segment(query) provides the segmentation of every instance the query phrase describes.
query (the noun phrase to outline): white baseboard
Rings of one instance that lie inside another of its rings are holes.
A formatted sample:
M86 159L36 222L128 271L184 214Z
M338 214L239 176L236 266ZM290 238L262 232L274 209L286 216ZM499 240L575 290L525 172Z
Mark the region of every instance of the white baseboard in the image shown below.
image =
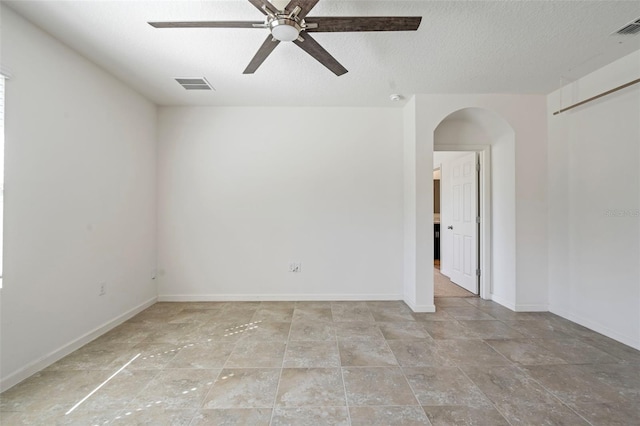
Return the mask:
M224 301L392 301L403 300L402 295L396 294L166 294L158 296L158 302L191 302Z
M515 303L514 303L494 294L491 294L491 300L513 311L516 311L516 307Z
M432 313L436 312L436 306L434 305L415 305L412 303L408 303L405 301L412 311L416 313Z
M544 304L516 304L515 307L515 311L518 312L547 312L550 310L549 309L548 305Z
M640 339L625 335L620 333L592 320L588 319L569 311L553 305L548 308L550 312L576 323L615 340L631 347L640 351Z
M546 304L516 304L501 297L494 294L490 294L491 300L515 312L549 312L549 306Z
M6 377L0 379L0 393L14 386L32 375L45 368L76 350L103 334L134 316L145 309L156 303L158 298L154 297L124 313L96 328L63 346L36 360Z

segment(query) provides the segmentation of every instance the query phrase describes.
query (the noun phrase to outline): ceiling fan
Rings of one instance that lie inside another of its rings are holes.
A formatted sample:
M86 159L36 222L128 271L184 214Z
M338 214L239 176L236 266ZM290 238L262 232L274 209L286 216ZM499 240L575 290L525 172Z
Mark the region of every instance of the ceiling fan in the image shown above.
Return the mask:
M190 22L148 22L154 28L250 28L269 29L270 33L243 73L252 75L281 41L294 43L339 77L348 71L308 33L315 32L346 32L369 31L413 31L418 30L422 17L306 17L319 0L248 0L252 4L266 16L264 21L212 21Z

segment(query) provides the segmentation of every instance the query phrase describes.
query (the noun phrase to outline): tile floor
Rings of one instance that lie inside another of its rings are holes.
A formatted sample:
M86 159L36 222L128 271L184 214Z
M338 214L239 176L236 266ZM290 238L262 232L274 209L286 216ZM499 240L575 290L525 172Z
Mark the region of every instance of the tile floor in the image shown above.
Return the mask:
M159 303L44 370L0 395L0 422L4 425L107 425L370 425L640 425L640 352L549 313L515 313L492 302L471 298L438 298L436 314L413 314L403 302L264 302L222 303ZM85 397L109 377L109 381L87 398Z

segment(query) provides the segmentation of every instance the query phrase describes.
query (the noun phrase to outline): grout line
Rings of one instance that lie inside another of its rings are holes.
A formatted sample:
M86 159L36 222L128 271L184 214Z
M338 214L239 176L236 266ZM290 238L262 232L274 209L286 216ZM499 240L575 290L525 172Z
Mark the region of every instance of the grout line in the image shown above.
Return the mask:
M96 392L105 385L141 355L140 352L129 361L97 387L76 404L69 410L65 414L65 416L72 412Z
M336 346L338 350L338 354L340 363L340 370L345 400L345 405L347 414L348 424L352 426L352 422L350 412L350 406L347 393L346 387L346 383L344 377L344 369L342 365L342 361L339 342L337 337L337 333L335 333L335 340Z
M292 327L293 323L293 316L295 313L295 307L292 316L292 320L289 324L289 331L286 339L284 343L285 347L283 354L283 357L281 365L280 372L272 406L272 410L271 417L269 422L270 426L273 422L276 407L276 403L279 390L279 387L284 369L284 365L285 359L288 349L288 345L291 334Z
M518 425L513 425L513 423L509 421L509 420L503 413L492 399L469 377L459 365L457 367L458 369L478 390L480 392L484 395L493 407L508 424L513 426L517 426Z

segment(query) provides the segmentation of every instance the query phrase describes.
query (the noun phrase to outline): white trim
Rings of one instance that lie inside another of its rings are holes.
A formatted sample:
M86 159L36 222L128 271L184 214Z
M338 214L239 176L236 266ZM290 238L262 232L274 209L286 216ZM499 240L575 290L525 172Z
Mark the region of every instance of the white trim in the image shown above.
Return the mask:
M481 202L481 218L480 233L479 237L480 241L480 262L479 267L481 271L479 282L479 295L482 299L491 300L492 277L491 262L492 251L491 228L491 145L434 145L434 152L441 151L449 151L474 152L478 153L481 171L480 176L479 186Z
M515 312L548 312L549 308L547 304L526 304L524 305L520 304L516 304L515 307Z
M513 311L516 311L516 306L514 302L506 300L501 297L494 294L492 294L490 299L495 302Z
M36 360L6 377L0 380L0 391L4 391L19 383L27 378L71 353L127 320L156 303L158 297L154 297L122 314L63 346Z
M403 300L402 295L398 294L166 294L158 296L158 302L196 302L219 301L394 301Z
M551 305L549 307L549 312L553 313L573 322L588 328L594 331L631 347L640 351L640 339L631 338L616 331L591 320L575 314L567 310Z
M404 301L410 308L413 312L418 313L432 313L436 312L436 306L434 305L417 305L409 301L405 300Z

